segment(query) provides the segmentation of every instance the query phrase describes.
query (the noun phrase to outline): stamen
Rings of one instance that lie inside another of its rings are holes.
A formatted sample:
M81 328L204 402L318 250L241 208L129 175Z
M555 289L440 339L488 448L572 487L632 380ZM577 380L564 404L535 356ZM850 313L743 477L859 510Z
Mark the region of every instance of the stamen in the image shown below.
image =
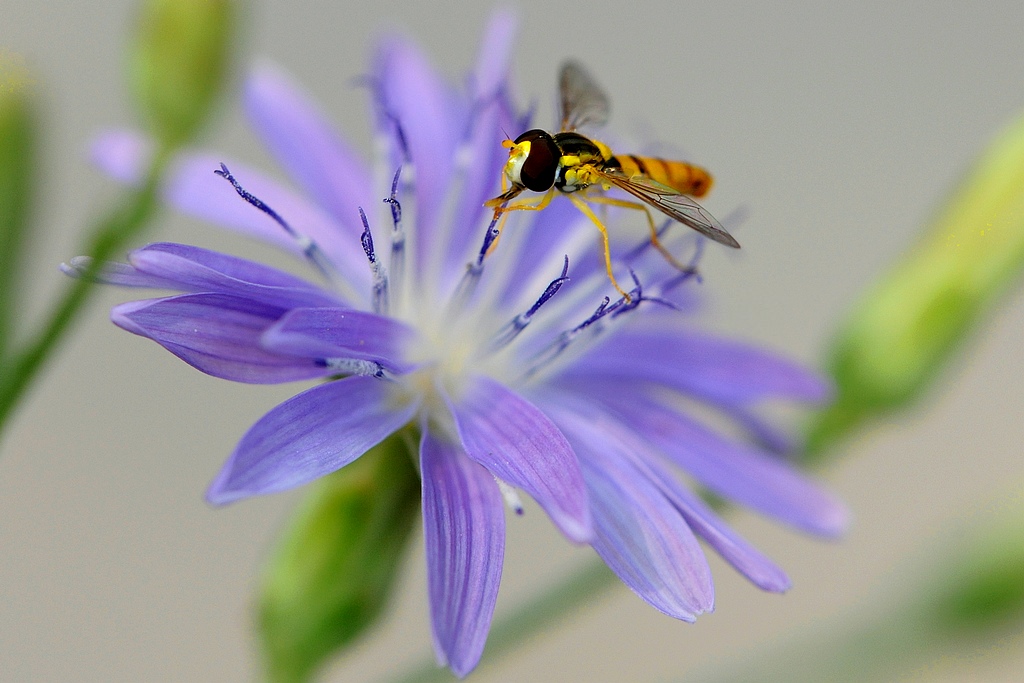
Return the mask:
M521 499L515 488L497 477L495 479L507 507L514 511L516 515L521 516L524 514L524 510Z
M484 237L483 243L477 257L476 265L482 269L484 260L488 254L494 242L500 235L501 231L498 224L503 213L498 210L506 205L502 204L496 211L489 225Z
M373 361L345 358L326 358L316 360L316 365L336 371L339 375L354 376L369 376L387 380L389 376L381 363Z
M363 209L359 206L358 210L365 229L360 238L363 249L369 262L372 274L372 306L375 313L387 315L389 311L389 287L388 276L385 268L377 259L375 254L372 236L367 218Z
M402 305L401 298L403 294L405 263L405 251L406 237L402 223L402 207L397 198L398 185L402 170L400 165L395 174L392 182L390 196L382 201L390 206L393 225L391 235L391 253L389 261L390 275L392 286L399 298L398 307Z
M664 283L661 287L661 294L667 294L690 279L695 278L698 284L702 283L703 279L698 269L698 264L702 258L708 239L700 238L696 241L695 251L686 269Z
M494 352L506 346L512 341L526 328L537 311L556 294L563 284L569 280L567 274L569 263L567 254L564 258L563 268L560 276L550 282L545 290L533 305L525 312L520 314L500 329L489 345L489 351Z
M632 268L630 274L634 282L634 288L628 293L628 297L621 297L614 303L606 296L593 314L573 328L564 331L547 347L536 356L524 375L525 379L531 377L556 359L586 331L590 330L588 337L592 340L599 336L605 328L604 324L596 324L607 317L616 318L624 313L634 310L643 302L658 303L676 309L675 305L663 299L645 296L640 281Z
M450 320L462 311L475 292L484 268L484 259L488 249L498 234L497 226L500 217L496 214L492 219L485 234L483 244L476 260L467 264L466 270L456 287L448 304L446 314Z
M261 200L244 189L229 170L225 164L221 162L221 168L214 170L215 174L226 179L232 185L239 196L248 203L272 218L297 244L306 258L330 281L334 283L343 282L329 259L316 242L309 237L293 228L275 211Z

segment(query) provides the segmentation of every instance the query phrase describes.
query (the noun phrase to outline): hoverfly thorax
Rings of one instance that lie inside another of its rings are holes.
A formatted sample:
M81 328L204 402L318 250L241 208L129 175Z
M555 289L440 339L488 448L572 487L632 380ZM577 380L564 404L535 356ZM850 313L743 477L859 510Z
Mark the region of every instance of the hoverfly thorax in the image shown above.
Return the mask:
M540 129L533 129L522 134L511 143L509 155L504 171L513 186L524 187L532 191L543 192L551 188L555 180L561 155L559 148L550 134Z

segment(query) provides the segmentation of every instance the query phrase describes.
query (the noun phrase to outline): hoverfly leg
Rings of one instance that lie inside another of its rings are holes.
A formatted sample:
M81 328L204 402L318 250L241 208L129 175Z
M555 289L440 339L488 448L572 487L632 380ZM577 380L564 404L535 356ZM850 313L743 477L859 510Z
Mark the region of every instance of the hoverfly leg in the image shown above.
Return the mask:
M553 187L545 193L539 202L532 204L528 202L506 205L508 201L522 192L523 187L513 187L512 189L493 199L486 202L485 206L491 206L500 201L499 205L495 206L493 220L500 218L500 222L497 227L497 233L487 250L486 255L492 253L496 247L509 212L514 211L541 211L549 205L554 195Z
M605 264L607 274L611 283L627 304L632 303L632 298L618 283L613 273L608 233L607 229L603 223L585 201L573 194L567 194L568 197L578 209L594 223L601 233Z
M650 235L651 244L667 262L682 273L692 273L694 267L680 263L664 246L659 239L658 230L653 217L648 207L641 203L602 196L594 196L588 198L590 202L623 208L643 211L647 219Z

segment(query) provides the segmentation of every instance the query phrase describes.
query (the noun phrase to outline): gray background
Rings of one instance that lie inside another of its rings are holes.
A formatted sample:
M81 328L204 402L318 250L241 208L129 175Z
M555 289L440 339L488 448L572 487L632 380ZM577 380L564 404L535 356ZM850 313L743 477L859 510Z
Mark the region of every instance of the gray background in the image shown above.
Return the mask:
M763 342L810 363L817 362L824 339L855 296L896 257L991 135L1024 107L1024 6L1020 2L636 3L597 1L586 3L522 2L523 32L515 64L520 95L549 104L557 65L570 54L586 59L614 99L613 122L627 133L645 129L682 147L716 174L719 185L707 206L720 215L741 202L753 210L738 257L712 249L705 262L709 328ZM5 434L0 476L0 681L246 681L258 675L247 610L259 563L298 494L261 498L214 511L200 496L244 429L296 388L239 386L202 376L156 346L109 325L106 311L126 294L107 290L94 304ZM796 587L784 597L759 593L714 558L718 610L691 627L663 617L619 585L560 627L536 637L522 654L479 669L472 680L664 680L768 646L787 633L824 629L852 610L867 614L913 582L912 561L956 543L956 529L1023 479L1020 344L1024 305L1018 298L994 318L939 396L899 426L879 426L826 475L856 513L856 525L842 543L820 543L741 515L737 526L790 572ZM113 194L113 184L86 165L83 152L88 138L103 127L132 123L121 72L132 3L1 0L0 47L25 57L36 72L38 94L46 107L42 197L24 317L33 319L62 284L55 265L78 252L79 232ZM367 97L348 82L364 70L371 40L385 27L398 27L416 38L450 77L459 78L474 57L487 6L405 2L335 3L253 2L246 17L246 50L275 59L297 75L356 142L366 148ZM422 658L429 650L421 545L418 541L403 576L401 594L379 637L365 642L330 671L329 680L368 680ZM589 555L562 541L535 507L524 519L512 521L499 614ZM1024 663L1019 640L993 645L993 656L980 662L955 652L904 680L1013 681ZM207 140L233 155L270 169L231 100ZM164 221L150 237L193 242L261 258L266 252L178 217Z

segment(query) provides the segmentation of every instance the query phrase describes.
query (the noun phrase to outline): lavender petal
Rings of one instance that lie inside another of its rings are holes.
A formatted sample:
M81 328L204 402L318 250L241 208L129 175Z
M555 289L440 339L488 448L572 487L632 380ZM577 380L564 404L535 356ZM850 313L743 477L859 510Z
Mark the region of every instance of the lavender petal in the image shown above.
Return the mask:
M252 261L196 247L171 243L156 243L131 252L127 260L142 274L177 282L177 290L198 292L215 292L248 298L282 308L336 306L342 303L336 295L283 271Z
M826 401L831 395L831 388L823 378L805 368L766 351L737 342L687 331L662 329L658 330L624 330L588 352L562 374L566 377L592 377L653 382L720 403L747 403L770 398L815 402Z
M670 408L631 386L602 386L597 383L587 383L578 388L611 409L622 422L710 490L727 499L810 533L832 537L842 534L849 525L848 510L836 497L786 463L765 453L729 440L681 412Z
M351 377L322 384L297 395L272 409L246 433L208 490L207 498L212 504L220 505L251 496L278 492L304 484L337 470L351 462L409 421L416 412L418 401L395 402L391 383L367 377Z
M586 490L579 464L571 447L554 423L531 403L493 380L478 377L469 381L457 401L448 400L463 445L470 458L483 465L497 477L525 491L534 498L569 539L576 542L590 542L593 533Z
M416 336L415 331L395 319L356 310L337 308L293 309L262 336L263 347L276 353L313 358L349 358L379 362L391 369L401 369L407 366L403 361L409 344Z
M199 370L213 376L245 383L277 383L322 377L329 372L311 360L269 353L260 347L260 337L284 311L278 308L250 300L223 294L201 293L131 302L117 306L112 310L111 318L114 323L126 330L155 341L172 353Z
M371 190L371 175L364 160L336 134L334 128L311 98L281 68L263 63L254 69L245 83L244 97L245 107L250 123L278 162L301 187L321 206L327 209L342 228L346 239L357 241L361 228L357 211L360 206L367 207L376 201Z
M439 664L448 665L457 676L463 677L477 665L483 650L496 602L503 564L505 525L502 497L493 477L485 468L469 459L458 445L447 443L431 434L429 428L424 430L421 445L421 463L424 531L433 638Z
M514 13L506 9L497 9L490 16L478 53L472 84L476 101L480 102L496 96L504 87L506 83L513 51L516 46L515 40L518 32L518 21Z
M464 126L464 112L460 112L454 94L418 48L404 40L393 39L384 43L378 51L375 79L378 97L388 119L399 127L402 140L413 166L415 191L417 263L422 267L424 257L437 237L442 210L455 169L455 154L458 149Z
M651 458L646 463L651 477L656 480L664 493L683 516L690 528L732 566L755 585L765 591L781 593L789 589L793 584L784 571L770 559L745 540L730 527L708 506L661 467Z
M95 280L102 284L134 288L181 290L180 283L173 279L169 279L146 274L139 271L132 265L116 262L106 262L95 275ZM60 270L66 275L73 278L85 277L93 262L92 257L82 256L77 256L60 265Z
M693 622L698 614L714 609L714 590L709 566L697 540L679 512L651 478L633 463L633 458L626 452L631 449L602 424L564 410L558 410L555 417L578 452L591 499L596 535L593 547L608 565L630 588L651 605L672 617Z

